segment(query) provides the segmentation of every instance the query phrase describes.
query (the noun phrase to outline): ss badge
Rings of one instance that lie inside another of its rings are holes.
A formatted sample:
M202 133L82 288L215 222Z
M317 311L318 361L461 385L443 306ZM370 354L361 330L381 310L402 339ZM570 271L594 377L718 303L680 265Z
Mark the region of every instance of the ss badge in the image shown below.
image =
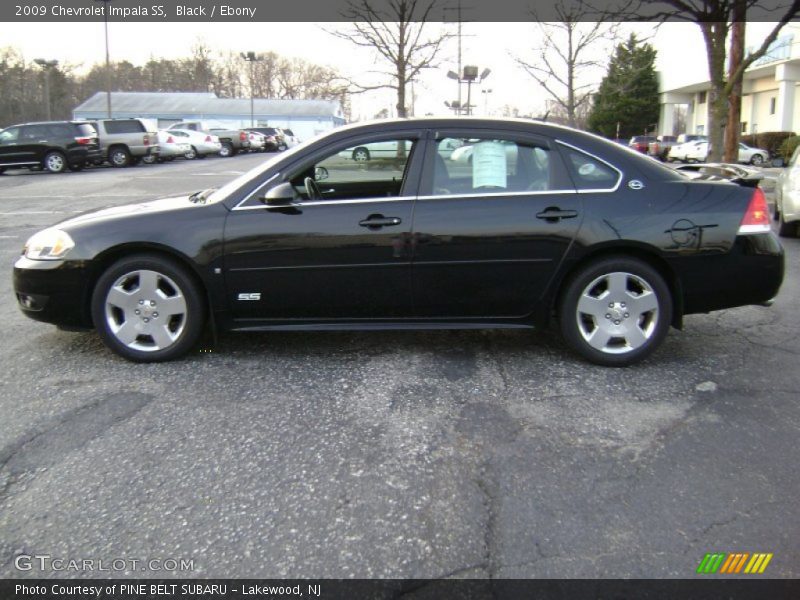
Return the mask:
M237 299L240 301L260 301L261 297L261 293L239 293Z

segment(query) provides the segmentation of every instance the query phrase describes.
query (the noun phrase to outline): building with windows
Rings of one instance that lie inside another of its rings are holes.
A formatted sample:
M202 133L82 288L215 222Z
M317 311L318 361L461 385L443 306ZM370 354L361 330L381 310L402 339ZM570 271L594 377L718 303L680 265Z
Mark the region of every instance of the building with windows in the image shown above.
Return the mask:
M745 73L743 80L741 123L741 134L752 134L773 131L800 131L800 93L796 92L800 81L800 27L788 26L784 34L777 38L765 56L755 62ZM707 134L708 112L709 106L707 100L711 81L700 81L680 87L662 90L660 94L660 108L659 133L667 135L681 133ZM685 131L676 131L676 110L685 111Z
M111 92L112 118L141 118L149 121L160 130L183 120L200 120L221 128L239 128L251 126L251 102L249 98L219 98L214 93ZM340 102L327 100L263 99L256 98L253 102L252 126L289 128L303 141L345 123ZM107 100L105 92L98 92L73 110L74 120L85 120L107 117Z

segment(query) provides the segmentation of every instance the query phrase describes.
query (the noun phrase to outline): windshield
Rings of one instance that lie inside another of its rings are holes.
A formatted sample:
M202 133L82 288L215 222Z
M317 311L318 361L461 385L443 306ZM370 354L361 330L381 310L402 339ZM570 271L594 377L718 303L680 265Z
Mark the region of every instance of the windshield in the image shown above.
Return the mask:
M288 158L305 149L305 147L298 145L293 148L279 154L274 155L263 163L231 181L217 190L206 199L206 203L215 203L223 200L238 189L249 186L253 189L262 183L260 176L270 168L283 159ZM253 190L245 190L248 193Z

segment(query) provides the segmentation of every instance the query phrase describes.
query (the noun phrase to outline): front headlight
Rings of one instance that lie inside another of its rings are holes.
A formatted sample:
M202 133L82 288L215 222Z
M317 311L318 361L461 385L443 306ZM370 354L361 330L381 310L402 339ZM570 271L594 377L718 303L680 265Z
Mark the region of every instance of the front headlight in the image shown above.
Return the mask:
M27 241L23 249L23 255L32 260L58 260L63 258L75 245L72 239L66 232L56 229L46 229L35 234Z

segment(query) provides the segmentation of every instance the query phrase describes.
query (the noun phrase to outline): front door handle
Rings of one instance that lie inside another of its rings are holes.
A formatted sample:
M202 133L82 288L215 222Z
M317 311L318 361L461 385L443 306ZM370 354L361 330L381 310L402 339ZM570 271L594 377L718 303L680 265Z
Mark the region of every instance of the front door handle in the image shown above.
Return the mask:
M375 215L370 215L367 219L359 221L359 225L371 229L380 229L381 227L398 225L402 222L400 218L394 217L385 217L382 215L377 214Z
M547 221L553 223L557 222L561 219L574 218L578 216L578 212L574 210L562 210L557 207L548 207L536 215L536 217Z

